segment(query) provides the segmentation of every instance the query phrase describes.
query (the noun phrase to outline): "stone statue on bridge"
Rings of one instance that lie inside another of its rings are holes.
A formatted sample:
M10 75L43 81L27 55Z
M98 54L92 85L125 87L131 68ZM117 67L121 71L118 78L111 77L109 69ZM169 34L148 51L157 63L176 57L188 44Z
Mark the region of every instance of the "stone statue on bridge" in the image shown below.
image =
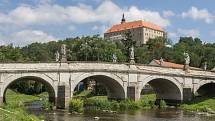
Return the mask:
M207 68L207 62L205 62L204 65L204 69L206 72Z
M66 55L66 46L67 45L63 44L61 46L61 53L62 55Z
M188 71L189 69L190 61L190 57L188 53L186 52L184 52L184 57L185 61L184 70Z
M185 65L189 65L190 63L190 57L188 53L186 52L184 52L184 55L185 59L184 57L185 61Z
M132 44L132 47L130 49L130 64L135 64L134 57L134 46Z
M115 53L112 55L113 62L116 63L117 61L117 57Z
M62 44L61 47L61 62L66 62L67 61L66 48L66 44Z
M55 61L58 62L59 62L60 58L60 55L58 51L55 53Z

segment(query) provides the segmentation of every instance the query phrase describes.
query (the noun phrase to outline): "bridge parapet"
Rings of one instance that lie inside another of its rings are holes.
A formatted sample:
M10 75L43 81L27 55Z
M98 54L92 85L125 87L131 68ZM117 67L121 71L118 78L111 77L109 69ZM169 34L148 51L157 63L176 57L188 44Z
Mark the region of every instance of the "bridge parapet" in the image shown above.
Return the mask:
M84 71L82 72L90 71L88 72L94 71L113 72L132 73L136 73L149 74L147 73L159 75L160 74L178 76L194 77L205 78L210 78L215 79L215 74L214 72L199 70L193 70L191 69L189 73L186 73L183 69L171 68L161 67L157 66L141 65L131 65L136 67L135 68L131 68L131 66L127 64L123 64L105 63L88 63L79 62L75 63L14 63L0 64L0 71L1 73L6 72L52 72L73 72Z

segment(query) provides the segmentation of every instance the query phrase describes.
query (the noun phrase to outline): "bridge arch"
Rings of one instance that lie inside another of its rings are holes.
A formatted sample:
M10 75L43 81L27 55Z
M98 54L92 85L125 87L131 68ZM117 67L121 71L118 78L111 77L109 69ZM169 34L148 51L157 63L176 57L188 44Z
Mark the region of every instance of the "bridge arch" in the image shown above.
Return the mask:
M36 73L23 73L21 74L17 74L11 75L3 81L4 83L4 85L2 91L3 94L1 94L3 97L3 102L5 102L6 101L5 96L6 96L6 92L9 86L14 83L21 80L31 80L38 81L45 85L46 87L47 85L48 90L47 90L49 94L49 101L55 103L56 103L57 92L57 88L54 84L54 81L49 77L44 74Z
M83 73L78 76L74 81L71 81L71 90L72 94L71 92L72 95L74 91L76 86L77 86L79 82L83 81L83 80L88 78L92 78L99 82L100 83L101 83L106 87L107 93L109 99L122 99L126 98L126 92L127 94L126 89L127 89L125 85L124 84L123 80L118 76L117 75L105 72L92 72L90 73Z
M140 87L140 91L139 91L141 94L141 91L144 87L147 83L148 84L152 87L155 92L156 96L157 101L158 100L162 99L170 102L170 103L174 102L178 102L180 103L183 99L183 88L181 84L180 84L178 80L172 77L160 76L152 75L154 76L149 76L144 78L144 77L140 79L141 83Z
M215 80L203 80L199 82L196 88L194 88L194 94L198 94L200 96L211 96L215 97Z

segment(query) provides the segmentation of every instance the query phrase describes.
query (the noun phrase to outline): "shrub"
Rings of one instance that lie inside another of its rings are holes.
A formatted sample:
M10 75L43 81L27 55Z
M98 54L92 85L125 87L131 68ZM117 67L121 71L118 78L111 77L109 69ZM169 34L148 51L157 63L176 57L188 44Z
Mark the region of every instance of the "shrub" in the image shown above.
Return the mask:
M119 105L121 110L125 110L129 109L130 110L139 109L140 107L139 103L129 99L124 100L120 101L120 104Z
M46 110L53 110L54 104L48 101L48 100L44 100L40 103L42 103L42 108Z
M78 112L79 113L83 112L83 105L84 107L83 103L84 105L83 100L77 99L72 99L69 103L69 112L73 113L74 112Z
M212 110L206 106L201 106L203 107L199 107L198 111L205 112L209 112L207 111Z
M125 101L121 101L119 104L119 106L120 108L118 109L123 110L127 110L128 106L127 108L127 105Z
M116 110L120 109L120 103L119 103L116 101L112 101L111 104L111 109L116 111Z
M159 108L166 108L167 106L166 102L164 100L160 100Z

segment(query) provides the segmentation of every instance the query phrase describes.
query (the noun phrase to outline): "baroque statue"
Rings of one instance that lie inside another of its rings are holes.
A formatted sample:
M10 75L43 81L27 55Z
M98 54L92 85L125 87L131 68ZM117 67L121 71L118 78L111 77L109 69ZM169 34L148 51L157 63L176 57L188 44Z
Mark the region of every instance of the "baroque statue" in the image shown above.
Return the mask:
M113 62L116 63L117 61L117 57L115 53L112 55Z
M130 49L130 59L134 59L134 48L133 45Z
M188 53L186 52L184 52L185 65L189 65L190 63L190 57Z
M61 46L61 52L62 56L65 56L66 54L66 46L67 45L63 44Z
M60 58L60 55L58 51L55 53L55 61L58 62Z
M66 53L67 49L66 51L66 46L67 45L63 44L61 46L61 62L66 62L67 61L67 57Z

